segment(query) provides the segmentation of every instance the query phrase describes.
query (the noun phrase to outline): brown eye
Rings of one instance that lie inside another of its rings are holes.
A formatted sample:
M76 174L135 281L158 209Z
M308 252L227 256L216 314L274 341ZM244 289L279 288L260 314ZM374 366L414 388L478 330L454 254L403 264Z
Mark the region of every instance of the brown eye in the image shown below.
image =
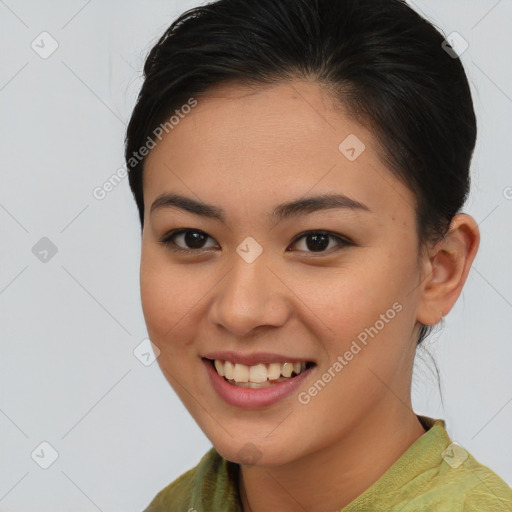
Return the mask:
M298 241L304 239L305 252L317 253L330 252L330 249L338 250L340 249L354 244L348 240L337 235L324 231L310 231L301 235L295 240L293 245L297 244ZM339 243L330 246L331 239Z
M181 228L183 229L174 230L164 236L160 241L163 245L172 249L172 250L190 252L199 251L209 247L205 246L206 241L211 237L202 231L201 230L186 228Z

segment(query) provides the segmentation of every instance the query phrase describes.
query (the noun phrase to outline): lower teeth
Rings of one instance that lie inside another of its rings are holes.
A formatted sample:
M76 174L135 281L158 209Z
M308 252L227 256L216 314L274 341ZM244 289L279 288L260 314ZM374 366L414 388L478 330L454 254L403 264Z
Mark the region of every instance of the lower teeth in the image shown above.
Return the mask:
M281 376L280 378L274 381L270 381L268 380L262 383L246 382L237 382L233 380L226 379L229 384L239 387L257 389L265 388L293 378L294 377L285 377Z

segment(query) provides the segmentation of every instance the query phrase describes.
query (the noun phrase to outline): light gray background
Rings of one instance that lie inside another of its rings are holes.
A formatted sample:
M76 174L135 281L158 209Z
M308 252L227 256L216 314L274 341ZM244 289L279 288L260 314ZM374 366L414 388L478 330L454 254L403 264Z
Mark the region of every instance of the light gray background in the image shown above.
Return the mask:
M195 464L211 445L172 391L155 362L146 367L133 352L147 336L139 298L140 228L136 209L126 178L101 201L92 193L123 165L124 130L140 86L143 58L167 26L180 13L200 2L168 1L30 1L0 0L0 145L2 184L0 188L1 257L0 280L1 349L0 368L0 511L141 511L159 490ZM512 236L512 176L510 166L512 99L512 0L416 0L410 4L433 21L447 35L456 30L470 43L462 57L472 88L479 125L479 137L472 167L473 189L465 211L473 215L481 227L481 246L463 293L442 327L432 335L430 349L440 367L445 405L443 410L430 364L419 363L414 380L413 401L416 412L446 419L450 436L512 485L512 341L509 330L512 314ZM44 60L30 46L46 30L60 46ZM45 236L58 248L56 254L43 263L31 250ZM59 458L46 470L39 466L51 454L42 441L54 446Z

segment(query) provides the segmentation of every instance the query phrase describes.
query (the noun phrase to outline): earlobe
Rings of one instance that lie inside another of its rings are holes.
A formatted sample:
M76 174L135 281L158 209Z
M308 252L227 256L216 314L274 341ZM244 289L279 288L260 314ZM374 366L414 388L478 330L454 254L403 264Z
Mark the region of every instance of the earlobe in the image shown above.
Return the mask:
M417 321L425 325L433 325L438 323L442 316L446 316L453 306L461 293L479 246L480 236L478 226L473 218L466 214L457 214L452 220L449 230L445 237L434 245L429 252L427 261L428 273L422 284L420 300L417 313Z

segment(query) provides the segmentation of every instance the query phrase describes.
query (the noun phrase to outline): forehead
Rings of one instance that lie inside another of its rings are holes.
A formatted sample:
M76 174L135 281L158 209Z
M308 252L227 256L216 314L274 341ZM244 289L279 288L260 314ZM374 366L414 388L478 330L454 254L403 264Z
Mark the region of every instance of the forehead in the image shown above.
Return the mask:
M144 168L144 199L147 206L162 192L192 193L209 202L225 206L228 196L232 206L245 208L254 203L271 205L289 199L303 196L309 192L320 193L340 192L369 205L376 211L401 211L402 215L413 215L413 194L389 172L379 158L373 133L346 115L334 102L326 90L316 82L295 81L253 88L236 84L222 85L209 89L205 95L196 97L197 105L184 115L147 156Z

